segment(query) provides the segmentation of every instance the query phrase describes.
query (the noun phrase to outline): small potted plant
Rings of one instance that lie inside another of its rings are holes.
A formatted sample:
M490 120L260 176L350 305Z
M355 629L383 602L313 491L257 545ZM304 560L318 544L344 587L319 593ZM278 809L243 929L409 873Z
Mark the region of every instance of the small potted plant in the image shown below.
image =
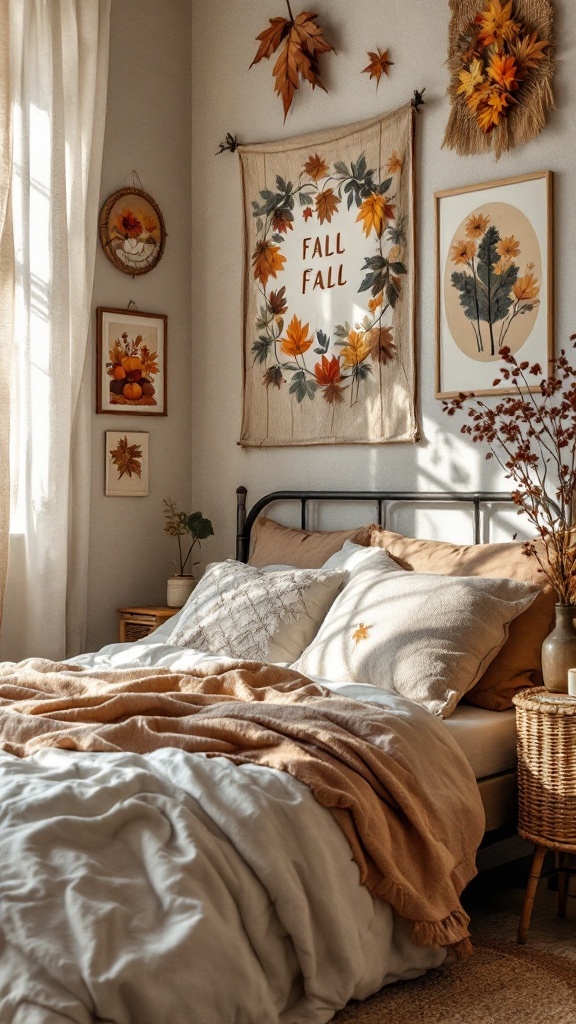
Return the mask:
M182 607L192 591L196 581L194 575L189 570L199 563L189 561L195 546L200 547L200 541L214 534L211 521L203 516L201 512L196 512L189 514L179 510L177 502L171 499L163 499L164 515L166 522L164 528L168 534L177 538L179 559L177 565L179 571L170 577L167 584L167 606L172 607Z

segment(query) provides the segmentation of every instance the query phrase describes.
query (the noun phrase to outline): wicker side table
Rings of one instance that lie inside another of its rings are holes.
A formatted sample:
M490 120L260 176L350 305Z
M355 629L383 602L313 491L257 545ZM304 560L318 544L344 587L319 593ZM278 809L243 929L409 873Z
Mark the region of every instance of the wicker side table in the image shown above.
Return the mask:
M518 942L522 943L526 941L533 905L546 851L555 850L557 870L559 874L558 895L558 909L560 917L565 915L570 876L576 872L570 865L570 854L576 854L576 698L548 692L544 687L524 690L513 698L516 708L519 808L518 832L525 839L534 844L535 849L518 930Z

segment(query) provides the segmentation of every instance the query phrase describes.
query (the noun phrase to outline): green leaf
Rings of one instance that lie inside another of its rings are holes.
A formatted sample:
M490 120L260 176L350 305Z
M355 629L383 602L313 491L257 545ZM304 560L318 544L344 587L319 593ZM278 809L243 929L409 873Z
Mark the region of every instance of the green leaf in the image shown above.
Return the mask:
M300 204L304 207L313 205L313 198L309 195L305 193L301 192L297 194L298 196Z
M187 528L190 535L194 538L194 542L203 540L214 534L211 521L203 516L201 512L195 512L188 516L187 523Z
M392 177L390 177L380 184L378 191L382 194L387 193L392 183Z
M340 174L346 177L350 177L350 172L346 164L342 161L336 161L334 164L334 169Z
M476 294L473 276L462 272L454 271L451 276L451 283L460 293L459 299L466 317L471 320L476 320L477 314Z
M253 343L251 351L254 355L254 362L257 362L261 364L266 363L273 342L272 338L261 335L258 340Z

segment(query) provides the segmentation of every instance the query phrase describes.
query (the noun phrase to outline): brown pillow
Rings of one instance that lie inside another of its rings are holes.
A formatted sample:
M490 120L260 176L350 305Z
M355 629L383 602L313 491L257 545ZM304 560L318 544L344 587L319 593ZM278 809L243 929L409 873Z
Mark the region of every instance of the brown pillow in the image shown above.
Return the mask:
M320 532L312 532L286 527L266 517L259 517L252 526L250 556L247 564L257 567L261 567L272 564L282 564L300 568L320 568L329 557L341 549L346 539L367 546L370 542L371 526L365 526L352 530Z
M538 584L543 590L529 607L510 624L508 639L479 681L464 699L469 703L491 710L504 710L512 707L512 696L519 690L530 685L541 685L541 648L543 641L553 627L555 596L553 590L545 581L535 558L523 555L521 542L472 545L459 545L443 542L410 538L373 525L370 544L384 548L405 569L454 576L481 576L491 578L507 578Z

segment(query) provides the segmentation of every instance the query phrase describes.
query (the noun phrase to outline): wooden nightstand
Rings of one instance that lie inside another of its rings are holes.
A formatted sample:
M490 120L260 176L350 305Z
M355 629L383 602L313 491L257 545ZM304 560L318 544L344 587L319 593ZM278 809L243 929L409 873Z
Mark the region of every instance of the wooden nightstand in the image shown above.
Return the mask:
M535 845L535 849L518 930L518 942L525 943L536 893L547 849L555 851L558 879L558 912L561 917L565 916L570 877L576 872L570 865L570 854L576 854L576 699L539 688L524 690L513 698L516 709L518 764L519 815L518 832L522 837Z
M119 626L119 642L133 642L146 636L161 625L180 609L166 606L135 606L116 609L120 615Z

